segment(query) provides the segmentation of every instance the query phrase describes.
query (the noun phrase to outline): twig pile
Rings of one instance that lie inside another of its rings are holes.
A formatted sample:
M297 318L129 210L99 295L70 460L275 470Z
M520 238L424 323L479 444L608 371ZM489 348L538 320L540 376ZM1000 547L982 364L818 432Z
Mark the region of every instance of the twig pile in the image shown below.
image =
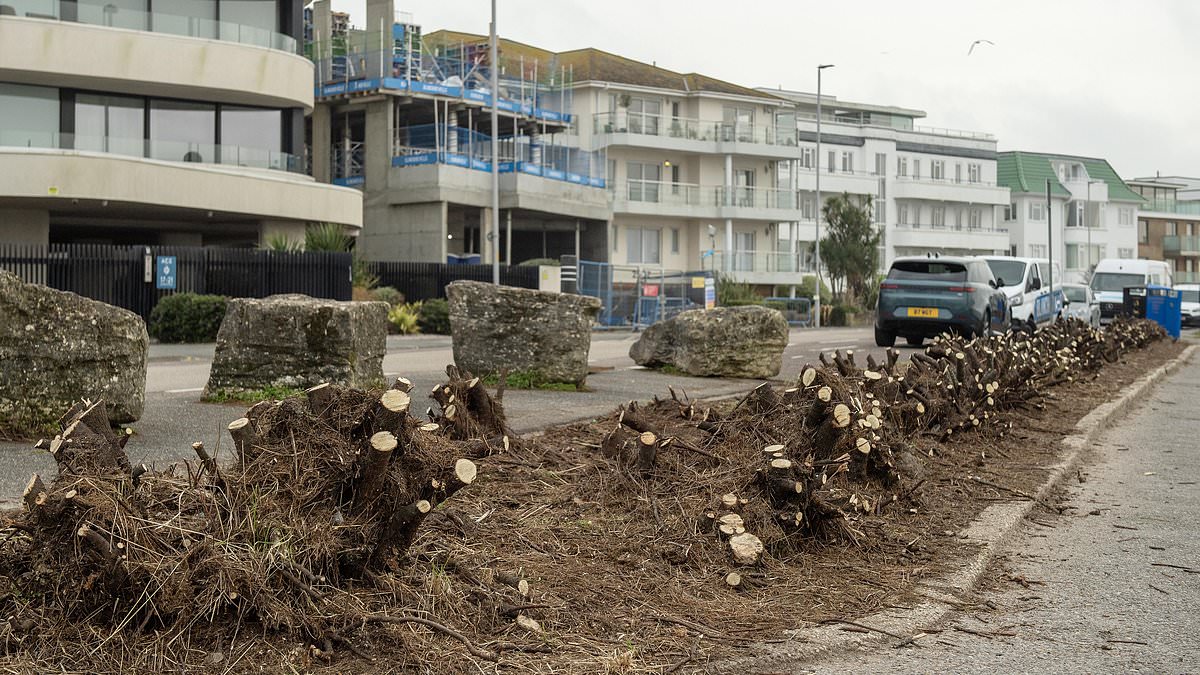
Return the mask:
M391 576L410 562L405 555L428 513L476 479L474 459L495 451L485 439L409 415L411 384L401 378L391 390L373 393L325 384L309 389L306 396L258 403L229 425L236 461L222 464L200 443L192 445L198 460L160 472L130 465L123 449L126 438L110 430L103 401L76 406L59 422L63 432L52 441L41 443L56 459L59 473L48 486L35 474L24 495L25 507L0 545L0 611L11 619L0 631L4 653L63 654L64 644L92 651L115 637L148 633L178 635L194 630L230 636L246 622L311 645L314 655L329 657L335 643L347 644L369 624L418 623L456 638L476 657L496 659L495 651L476 647L460 634L428 617L395 614L397 596ZM502 412L486 393L453 381L447 387L467 405L489 411L487 419L505 429ZM500 449L509 444L503 433L495 442Z

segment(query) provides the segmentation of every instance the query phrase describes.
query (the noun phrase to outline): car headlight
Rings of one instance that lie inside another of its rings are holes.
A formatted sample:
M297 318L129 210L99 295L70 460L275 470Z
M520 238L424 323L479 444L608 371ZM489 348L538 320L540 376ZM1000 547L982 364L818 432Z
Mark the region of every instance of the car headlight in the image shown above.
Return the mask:
M1009 297L1009 302L1010 306L1020 306L1023 302L1023 296L1019 294Z

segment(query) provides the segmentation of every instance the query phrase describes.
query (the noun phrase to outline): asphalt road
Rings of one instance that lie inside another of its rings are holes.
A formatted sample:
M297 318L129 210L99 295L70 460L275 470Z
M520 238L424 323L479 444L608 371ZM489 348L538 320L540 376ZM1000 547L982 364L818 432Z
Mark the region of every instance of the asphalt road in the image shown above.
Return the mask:
M1151 393L1143 407L1103 436L1085 460L1084 484L1071 481L1069 503L1073 508L1065 517L1034 516L1041 524L1027 521L1007 547L1007 574L1024 580L1030 587L1003 580L980 600L997 608L958 614L939 633L920 639L920 647L895 649L885 645L873 653L845 655L819 664L797 664L795 672L837 673L854 672L984 672L1059 673L1132 672L1200 672L1200 487L1200 356ZM991 634L987 638L958 630L954 626Z
M198 439L211 449L227 446L226 424L240 416L245 406L198 403L213 356L213 345L151 345L148 362L146 404L142 419L132 425L137 433L126 448L132 461L160 465L192 456L190 444ZM588 364L599 371L587 377L588 392L507 391L504 403L514 430L524 433L555 424L598 416L630 400L646 400L654 395L667 396L669 386L697 398L726 395L750 390L758 381L671 376L637 367L627 355L639 335L626 331L594 332ZM415 405L426 406L422 395L445 378L444 367L453 361L451 342L448 336L390 336L383 366L388 378L404 375L415 383ZM796 329L791 331L779 379L794 379L806 363L815 363L821 351L853 349L864 358L868 349L880 357L883 351L874 347L871 328ZM30 449L28 444L0 443L0 503L18 498L32 472L53 475L53 462L47 454Z

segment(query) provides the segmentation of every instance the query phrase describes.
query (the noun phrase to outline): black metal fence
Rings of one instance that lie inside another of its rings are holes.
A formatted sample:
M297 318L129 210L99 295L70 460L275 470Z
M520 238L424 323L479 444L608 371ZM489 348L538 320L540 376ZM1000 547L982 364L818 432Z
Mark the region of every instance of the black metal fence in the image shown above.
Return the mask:
M371 264L372 272L379 277L379 286L391 286L403 293L407 301L413 301L444 298L446 285L457 280L492 281L493 269L491 265L450 265L438 263L406 262L376 262ZM539 269L535 266L512 266L502 265L500 269L500 281L502 285L533 289L539 288Z
M343 300L352 299L352 256L348 253L320 252L291 253L257 249L232 249L170 246L122 246L79 244L51 244L47 246L0 245L0 268L15 273L26 281L42 284L128 309L146 318L161 297L178 292L208 293L236 297L262 297L284 293L301 293L315 297ZM174 256L174 289L158 289L157 267L162 256Z

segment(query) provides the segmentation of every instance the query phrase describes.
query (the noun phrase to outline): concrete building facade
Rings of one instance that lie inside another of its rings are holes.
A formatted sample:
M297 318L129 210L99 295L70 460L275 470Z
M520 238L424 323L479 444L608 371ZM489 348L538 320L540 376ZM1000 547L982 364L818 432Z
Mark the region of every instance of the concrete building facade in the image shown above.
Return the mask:
M1138 178L1127 181L1130 187L1145 199L1138 212L1138 257L1166 261L1173 267L1175 283L1200 283L1200 179L1174 176Z
M256 246L277 235L300 241L308 222L334 222L355 231L361 224L361 196L357 191L316 182L305 173L304 141L305 113L312 109L313 64L296 52L302 28L300 0L223 1L135 0L107 3L96 0L0 0L0 242L40 244L51 242Z
M1049 258L1060 263L1066 282L1083 282L1090 278L1090 270L1100 260L1106 258L1135 258L1138 253L1136 214L1144 199L1124 182L1105 159L1032 152L1011 151L998 154L998 182L1011 191L1010 202L1001 215L1008 226L1012 255Z

